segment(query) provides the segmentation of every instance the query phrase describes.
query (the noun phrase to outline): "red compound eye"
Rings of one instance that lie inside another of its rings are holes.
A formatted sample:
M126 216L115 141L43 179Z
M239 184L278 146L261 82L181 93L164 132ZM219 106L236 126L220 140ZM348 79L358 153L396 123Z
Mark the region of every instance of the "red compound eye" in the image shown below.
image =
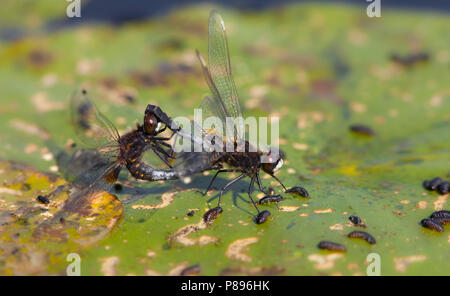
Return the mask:
M158 123L156 117L152 114L146 114L144 118L144 129L145 133L149 134L153 134L156 128Z

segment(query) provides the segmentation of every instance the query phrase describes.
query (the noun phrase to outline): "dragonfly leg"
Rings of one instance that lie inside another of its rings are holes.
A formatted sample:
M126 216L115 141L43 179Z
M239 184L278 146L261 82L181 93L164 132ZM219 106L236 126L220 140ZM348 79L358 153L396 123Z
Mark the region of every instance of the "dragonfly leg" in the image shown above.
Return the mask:
M155 134L159 134L164 132L167 128L166 124L164 127L164 128L156 132L158 133Z
M218 170L211 180L205 192L201 194L203 194L204 197L207 193L208 193L212 185L219 173L227 172L231 172L233 170L221 169L219 170Z
M179 129L173 130L173 131L169 138L169 139L173 139L171 138L182 128L177 128Z
M258 171L256 175L258 184L260 191L261 191L265 194L268 195L272 195L270 194L269 193L264 191L262 187L262 184L261 179ZM278 202L275 203L275 204L278 210L279 210Z
M168 166L170 167L168 168L172 168L172 166L165 158L162 154L167 155L165 156L169 157L164 150L160 151L157 147L151 146L151 148L156 155Z
M264 189L262 185L262 182L258 171L256 174L256 178L260 191L267 195L269 195Z
M249 174L248 173L244 173L239 176L235 178L228 183L222 188L219 196L218 207L220 206L222 196L225 190L226 190L232 185L236 182L245 177Z
M287 189L284 185L280 180L279 178L278 178L273 174L270 175L281 184L284 189L284 190L288 190Z
M260 212L256 204L253 199L251 193L252 195L255 179L257 178L255 174L254 176L252 176L249 187L248 192L249 197L253 205L256 208L258 215Z
M166 141L171 139L171 137L151 137L151 140L160 141Z
M172 148L173 147L169 144L165 142L158 142L158 144L160 144L168 148Z
M155 147L156 149L167 157L172 159L176 158L173 155L173 153L170 153L163 149L159 144L164 144L162 143L167 144L163 142L161 143L155 143ZM171 148L171 147L169 144L168 146L164 145L166 147ZM171 152L173 151L171 150L170 150Z
M169 158L174 159L176 158L173 151L172 146L164 142L161 142L156 144L157 148L162 150L164 154L165 155ZM166 147L169 148L167 151L163 149L160 145L161 144Z

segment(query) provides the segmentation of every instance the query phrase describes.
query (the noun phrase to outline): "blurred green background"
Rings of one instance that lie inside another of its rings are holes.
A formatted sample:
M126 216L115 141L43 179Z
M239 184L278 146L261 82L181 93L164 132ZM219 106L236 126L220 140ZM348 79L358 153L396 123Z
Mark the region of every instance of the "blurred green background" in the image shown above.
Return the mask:
M381 256L381 275L449 275L450 234L433 232L420 226L419 221L438 209L448 209L448 196L426 191L420 186L423 180L438 176L449 179L450 147L450 36L450 20L443 5L442 11L407 11L382 4L382 18L368 18L365 6L351 6L340 3L299 3L262 7L221 6L216 3L161 7L130 10L134 2L118 10L100 10L102 1L82 1L81 19L69 19L65 16L67 1L11 1L2 1L0 24L0 159L24 163L44 172L58 173L57 163L48 142L62 149L77 140L69 121L68 96L82 84L95 93L93 99L103 113L124 133L141 121L146 104L158 104L170 117L191 116L208 91L195 56L195 48L206 55L208 14L213 7L221 13L227 27L232 66L244 116L278 116L280 120L280 147L287 153L287 162L278 175L288 187L302 185L310 192L311 199L285 199L279 212L274 205L260 207L271 211L272 216L265 224L257 225L252 222L254 211L247 199L248 180L242 181L223 197L224 213L208 228L201 228L201 217L208 208L216 205L217 192L206 198L196 191L184 191L179 188L204 188L212 176L198 176L189 186L177 182L155 183L136 182L123 171L122 180L127 186L148 189L141 199L125 205L122 218L105 238L88 246L75 243L45 246L45 268L35 270L8 264L9 254L0 253L0 273L6 274L56 274L65 274L67 253L76 252L81 255L81 275L128 275L179 274L185 267L199 265L201 275L238 274L313 275L366 275L367 255L375 252ZM360 215L377 241L375 246L345 237L354 227L349 224L348 215ZM429 55L428 61L406 66L391 60L392 53L404 56L423 52ZM316 249L320 240L330 240L346 245L348 253L338 254ZM349 133L350 124L364 124L372 127L376 134L370 137ZM19 253L26 254L31 247L25 240ZM123 200L135 197L131 191L117 196ZM230 177L222 176L214 187L222 186ZM9 198L9 191L1 190L0 199ZM162 201L160 209L148 209ZM192 208L196 213L191 217L186 215ZM266 187L272 181L264 178ZM7 244L3 235L0 244ZM22 197L35 196L25 192Z

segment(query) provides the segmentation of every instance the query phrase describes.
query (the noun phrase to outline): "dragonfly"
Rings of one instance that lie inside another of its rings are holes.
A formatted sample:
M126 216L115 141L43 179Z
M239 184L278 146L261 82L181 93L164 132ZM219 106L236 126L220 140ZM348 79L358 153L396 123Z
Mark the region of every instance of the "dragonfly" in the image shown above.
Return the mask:
M70 117L77 136L87 149L81 149L75 152L68 161L67 173L72 174L72 181L68 186L75 189L66 202L61 212L56 218L60 219L66 212L71 212L71 209L77 209L87 202L87 196L101 188L107 190L115 184L122 168L126 167L131 175L137 179L146 179L145 173L139 168L139 164L147 165L142 159L145 152L151 150L165 164L170 168L171 150L171 145L167 142L172 138L173 134L167 137L160 136L167 128L166 122L176 131L175 125L169 117L157 106L148 104L146 108L142 125L137 123L136 128L122 135L118 131L112 122L100 112L85 89L79 89L73 93L70 99ZM60 189L53 194L56 194L62 190Z
M227 122L227 118L242 118L237 89L233 79L227 37L224 22L220 14L213 10L210 14L208 32L208 62L207 64L197 49L196 53L206 81L212 94L206 97L201 104L201 108L204 114L216 117L222 122L222 126L227 128L225 137L219 130L202 130L196 133L196 129L202 129L197 124L193 124L194 131L183 129L176 130L176 137L181 137L183 142L190 141L191 145L201 144L204 149L200 151L190 151L177 153L174 162L174 167L166 170L156 169L150 166L146 166L146 175L151 177L167 179L186 178L208 170L217 170L203 195L208 193L219 174L232 172L240 174L222 187L219 194L217 206L205 213L204 218L205 222L212 222L222 212L221 203L223 194L238 181L247 177L251 178L247 193L250 200L257 211L255 221L259 224L265 222L270 213L268 210L260 211L252 196L256 181L260 191L268 196L272 195L265 190L262 184L260 174L261 170L271 176L284 188L285 192L305 196L309 195L304 187L294 187L288 190L275 174L283 165L284 152L273 147L265 151L258 150L246 139L241 125L234 125L231 129ZM216 149L219 142L223 148L229 144L234 148L232 152ZM278 197L269 200L279 201ZM176 148L176 141L174 151L181 150Z
M127 168L131 175L137 179L146 179L141 169L136 169L142 161L142 157L147 150L152 150L167 166L172 167L168 160L172 157L169 153L171 146L168 142L174 134L168 137L163 137L159 135L167 129L168 125L176 130L175 125L169 117L157 106L148 104L144 115L143 124L137 123L135 129L122 135L120 135L113 123L101 113L90 98L86 90L83 89L74 93L70 99L71 119L73 125L74 125L77 136L83 143L87 147L97 155L98 162L92 165L85 171L80 176L90 176L94 181L92 183L100 179L109 184L116 182L119 174L123 167ZM98 175L93 178L92 175Z

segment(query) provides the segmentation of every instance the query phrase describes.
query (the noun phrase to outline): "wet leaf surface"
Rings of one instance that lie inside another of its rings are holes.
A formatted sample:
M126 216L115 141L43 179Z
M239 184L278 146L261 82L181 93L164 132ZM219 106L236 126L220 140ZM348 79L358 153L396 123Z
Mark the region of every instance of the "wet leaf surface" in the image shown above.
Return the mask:
M44 275L56 273L63 274L64 267L67 263L66 256L71 253L77 253L103 239L112 229L120 218L123 210L122 203L115 196L103 191L99 191L85 197L87 201L83 207L73 208L70 214L54 221L54 217L60 213L63 206L70 197L64 180L52 174L41 173L28 166L9 162L0 162L0 169L2 179L0 217L0 274L7 275ZM47 199L43 199L44 194L55 192Z
M259 205L272 213L262 225L254 224L256 212L247 197L248 180L244 179L223 196L221 205L223 212L208 226L201 217L217 205L218 191L205 197L195 189L204 191L212 175L200 175L187 185L180 182L150 183L136 182L124 172L119 176L123 189L116 195L125 203L123 217L119 220L121 208L118 200L108 193L92 198L90 211L68 217L65 223L37 229L37 224L53 213L68 194L64 193L47 205L37 202L34 198L66 183L62 179L45 174L9 169L7 162L2 169L1 220L11 226L2 226L1 274L64 274L67 253L78 252L82 255L82 275L176 275L193 266L202 275L365 275L370 252L380 254L382 275L448 275L450 240L449 225L437 233L418 224L436 210L448 209L448 196L425 190L421 182L438 177L449 180L450 139L449 38L450 23L447 16L386 11L381 19L367 19L364 9L330 5L289 5L281 9L245 14L219 8L227 26L233 72L239 93L244 116L276 116L280 118L280 147L288 157L277 175L288 187L301 186L309 192L309 199L288 195L272 180L263 177L264 186L270 186L285 199L277 204ZM28 164L46 172L64 172L57 160L57 151L78 143L68 119L68 97L80 84L98 92L94 100L102 112L123 132L134 127L136 120L141 121L147 104L157 104L172 117L191 116L207 91L195 54L196 47L203 53L207 51L207 21L210 8L196 5L154 20L114 27L106 25L74 27L54 33L49 32L12 43L1 40L0 57L0 158ZM362 229L348 221L351 215L360 216L377 243L373 246L362 240L346 238L347 233ZM429 58L408 68L392 60L393 53L401 57L424 52ZM347 253L332 253L317 248L319 241L330 241L346 246ZM53 8L43 15L37 26L66 11ZM353 125L370 127L370 136L349 130ZM232 174L217 179L216 189L224 185ZM14 218L6 211L15 211Z

